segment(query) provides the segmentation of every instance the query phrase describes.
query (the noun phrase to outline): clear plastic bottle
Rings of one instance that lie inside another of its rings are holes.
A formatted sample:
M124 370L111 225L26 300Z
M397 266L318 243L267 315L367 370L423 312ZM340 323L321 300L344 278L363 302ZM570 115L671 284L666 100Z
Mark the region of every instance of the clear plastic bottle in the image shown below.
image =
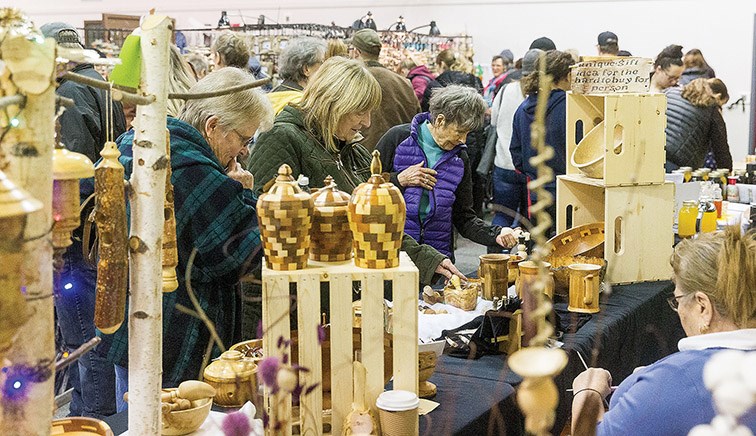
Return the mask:
M729 203L739 203L739 192L737 184L738 180L738 176L728 176L728 184L726 192L726 196Z
M719 185L714 185L713 192L712 201L716 209L718 219L722 218L722 201L723 203L722 189Z

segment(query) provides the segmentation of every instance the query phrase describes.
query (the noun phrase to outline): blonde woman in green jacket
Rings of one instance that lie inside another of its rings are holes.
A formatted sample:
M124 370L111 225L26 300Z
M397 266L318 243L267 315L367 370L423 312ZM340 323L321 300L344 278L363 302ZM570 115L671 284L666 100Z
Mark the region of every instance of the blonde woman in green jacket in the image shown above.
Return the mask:
M251 152L248 169L255 177L255 191L259 195L274 178L280 165L286 163L291 167L294 175L302 174L308 177L312 186L319 187L329 174L341 189L349 193L370 176L370 153L358 142L363 138L359 131L370 126L370 113L380 103L381 93L379 85L364 65L357 61L336 57L326 60L309 82L300 104L286 106L276 119L272 129L260 135ZM453 275L464 277L448 258L431 247L419 244L406 234L402 246L420 271L420 281L424 284L434 283L438 273L448 279Z

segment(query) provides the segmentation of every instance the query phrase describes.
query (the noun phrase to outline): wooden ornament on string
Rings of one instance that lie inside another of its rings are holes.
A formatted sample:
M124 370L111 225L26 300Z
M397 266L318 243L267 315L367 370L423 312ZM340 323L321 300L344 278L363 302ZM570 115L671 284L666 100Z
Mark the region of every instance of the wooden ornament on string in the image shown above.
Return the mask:
M124 183L124 168L118 160L120 154L114 142L106 142L101 153L102 159L95 169L95 192L96 200L95 219L97 226L99 259L97 267L96 300L94 321L97 328L105 334L112 334L119 328L124 320L128 271L127 225L126 221Z
M301 190L292 176L291 168L284 163L279 169L275 182L268 192L260 196L258 203L257 213L260 226L266 264L268 268L279 271L296 270L306 268L310 246L310 229L312 225L313 205L311 195Z
M354 190L349 203L349 221L353 236L353 241L355 264L360 267L374 269L392 268L399 266L399 251L401 246L406 216L406 205L401 191L383 178L379 152L374 150L371 166L372 175L367 182L361 184Z
M178 265L178 256L176 236L176 232L175 211L173 197L173 187L171 181L172 172L170 162L170 133L166 129L166 158L168 161L166 177L164 208L164 227L162 243L162 280L163 292L172 292L178 288L176 269Z

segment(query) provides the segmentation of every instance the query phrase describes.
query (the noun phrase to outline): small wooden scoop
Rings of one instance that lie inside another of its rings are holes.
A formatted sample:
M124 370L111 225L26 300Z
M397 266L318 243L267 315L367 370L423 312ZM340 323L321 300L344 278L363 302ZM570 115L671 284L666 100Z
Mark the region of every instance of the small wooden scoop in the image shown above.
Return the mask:
M188 380L181 383L176 390L161 393L161 402L167 403L171 402L175 402L176 399L184 399L189 401L193 401L205 398L214 397L216 393L214 387L204 382L193 380ZM124 395L124 401L128 401L128 391Z

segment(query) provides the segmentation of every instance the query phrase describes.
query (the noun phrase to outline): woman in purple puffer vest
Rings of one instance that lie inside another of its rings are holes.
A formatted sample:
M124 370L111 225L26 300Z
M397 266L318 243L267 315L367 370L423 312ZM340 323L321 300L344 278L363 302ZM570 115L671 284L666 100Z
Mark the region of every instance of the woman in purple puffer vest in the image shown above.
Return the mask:
M512 247L516 242L512 229L489 225L475 215L472 207L473 201L471 170L464 142L469 132L481 127L487 106L482 97L472 88L456 85L452 85L435 90L430 101L430 111L416 115L411 123L392 127L379 141L376 148L380 151L383 168L390 169L391 181L402 190L407 206L407 219L404 231L420 242L430 245L453 260L453 227L463 236L482 245Z

